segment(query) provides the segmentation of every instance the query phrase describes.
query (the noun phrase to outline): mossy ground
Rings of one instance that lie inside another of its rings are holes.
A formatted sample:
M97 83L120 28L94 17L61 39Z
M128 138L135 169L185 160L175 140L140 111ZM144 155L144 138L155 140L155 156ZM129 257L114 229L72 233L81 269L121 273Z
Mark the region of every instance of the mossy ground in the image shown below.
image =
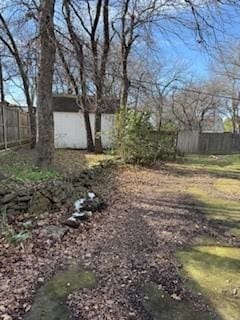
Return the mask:
M59 272L42 286L39 290L35 298L32 308L25 318L27 320L70 320L70 313L68 309L66 304L66 300L69 294L76 290L84 288L93 288L96 283L96 277L92 272L85 271L81 268L77 267L74 267L68 270Z
M200 291L222 320L236 320L240 319L240 249L223 244L216 243L203 238L200 245L193 246L185 250L179 251L177 255L183 266L183 273L188 279L188 285L193 290ZM228 156L211 157L205 156L187 157L186 165L192 168L205 168L209 174L214 173L221 173L221 178L215 178L207 185L195 184L188 187L186 192L198 201L208 219L217 222L233 235L240 238L240 180L237 179L240 172L240 155ZM228 178L230 172L236 174L232 179Z
M145 306L146 310L150 313L154 320L212 320L211 315L206 312L202 312L194 308L189 302L185 301L177 301L173 299L165 292L157 287L157 285L150 283L145 286L144 291L146 300L145 301Z
M240 247L229 246L228 242L220 242L209 236L195 238L195 244L177 252L176 255L183 267L180 272L182 276L186 281L186 288L196 294L196 296L200 293L203 300L213 312L211 315L199 312L197 312L189 301L176 301L163 291L158 289L157 285L151 284L145 288L145 292L149 299L145 302L147 310L152 314L154 319L169 320L169 319L184 320L205 320L209 319L232 320L240 320ZM228 233L240 238L240 155L220 156L189 156L180 164L171 164L171 169L174 174L175 183L173 183L171 174L168 180L159 190L159 192L171 192L174 194L185 194L190 199L194 199L198 208L205 214L207 219L221 225Z
M217 245L208 245L206 246L194 246L186 250L179 251L177 255L183 265L183 273L189 281L188 282L189 288L193 290L200 291L206 299L210 302L210 306L216 311L220 319L225 320L240 320L240 249L236 248Z
M223 226L228 230L233 233L240 229L240 200L231 200L223 196L220 199L220 195L217 196L214 191L214 185L211 190L204 190L199 187L188 187L187 193L196 198L204 208L203 210L207 215L208 219L213 220Z
M223 178L222 179L218 179L215 184L215 186L217 189L218 190L231 195L231 196L238 197L236 198L240 199L240 180L235 179L231 179Z
M230 173L240 174L240 154L237 154L233 155L220 155L216 156L200 155L190 155L185 157L184 160L184 166L194 169L204 169L211 173L225 173L226 175Z

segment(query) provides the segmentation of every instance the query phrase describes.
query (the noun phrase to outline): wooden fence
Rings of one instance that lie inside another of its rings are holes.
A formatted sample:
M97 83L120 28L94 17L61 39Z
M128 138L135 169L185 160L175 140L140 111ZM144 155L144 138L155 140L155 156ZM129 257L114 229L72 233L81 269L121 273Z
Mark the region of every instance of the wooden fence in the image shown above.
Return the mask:
M30 141L29 117L28 113L24 112L17 108L1 104L0 103L0 150L6 148L27 143Z
M231 154L240 153L240 134L226 133L203 133L187 131L182 131L184 132L179 132L177 142L177 150L179 153L194 154Z

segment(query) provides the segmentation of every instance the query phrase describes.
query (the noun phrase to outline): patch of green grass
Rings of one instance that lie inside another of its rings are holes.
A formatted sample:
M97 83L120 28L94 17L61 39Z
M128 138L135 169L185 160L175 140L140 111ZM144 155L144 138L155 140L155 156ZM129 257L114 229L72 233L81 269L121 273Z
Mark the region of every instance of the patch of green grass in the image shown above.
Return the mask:
M212 219L222 224L228 228L230 228L230 231L235 234L240 232L240 201L236 201L232 200L224 199L225 198L214 195L214 189L211 191L205 191L198 187L191 187L186 191L196 198L205 206L205 210L207 214L209 219Z
M25 149L24 148L16 150L10 150L0 153L0 178L1 174L16 182L33 182L47 180L64 175L77 174L83 170L98 164L102 161L106 160L113 159L113 156L104 154L89 154L86 152L79 150L72 150L64 149L56 150L54 162L51 168L47 169L41 169L36 166L37 160L37 155L36 150Z
M153 283L145 285L144 291L146 299L144 305L147 311L150 313L154 320L212 320L212 317L207 313L198 311L192 306L190 302L181 300L181 301L174 300L169 294L158 288L156 284Z
M227 247L216 245L204 245L202 246L197 246L184 250L178 252L177 255L183 266L183 273L188 279L189 288L193 290L200 291L211 304L222 320L240 320L240 248Z
M187 155L184 159L184 166L186 166L195 169L205 169L213 173L222 173L227 172L231 173L240 174L240 157L239 153L234 155L221 155L217 156L201 155Z
M46 283L42 290L47 294L49 298L54 299L64 299L72 292L77 289L84 288L93 288L96 283L96 276L92 273L75 267L65 271L59 272L51 279Z
M235 197L235 196L239 198L237 199L240 199L240 181L235 179L229 179L226 178L222 179L218 179L214 185L216 188L218 190L231 195Z
M8 177L17 182L33 182L47 180L53 178L54 178L60 175L60 173L55 170L46 170L42 169L23 163L22 164L18 163L20 164L10 165L6 165L2 168L2 172L8 176Z
M36 150L25 149L23 147L22 149L12 150L5 151L0 154L0 163L1 173L6 177L16 182L33 182L46 180L57 177L61 174L57 169L53 168L49 169L40 169L35 165L36 161Z

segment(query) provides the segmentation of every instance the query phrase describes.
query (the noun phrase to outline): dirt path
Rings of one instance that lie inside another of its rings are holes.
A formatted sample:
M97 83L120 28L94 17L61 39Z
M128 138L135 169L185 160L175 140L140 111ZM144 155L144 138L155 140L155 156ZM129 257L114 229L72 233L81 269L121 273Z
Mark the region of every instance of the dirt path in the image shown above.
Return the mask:
M218 236L217 230L209 225L202 215L198 212L199 204L196 200L188 196L173 192L177 185L184 189L184 177L175 177L158 169L140 170L131 169L122 172L112 184L117 186L119 199L116 199L116 194L110 199L110 205L102 224L99 225L94 235L88 238L82 243L80 252L85 265L98 272L99 278L98 286L93 290L87 290L75 293L70 299L77 319L152 319L144 308L144 283L152 281L158 284L169 293L191 300L199 308L208 308L199 299L195 299L185 290L178 272L180 266L174 257L175 250L185 244L189 244L196 237L205 234ZM198 177L189 178L193 184L196 179L209 180L209 177Z
M193 198L179 191L183 191L186 185L207 183L211 183L211 177L205 175L185 176L157 168L151 169L131 169L121 169L105 174L104 179L98 182L96 187L108 201L108 209L86 225L83 231L73 230L67 235L61 243L47 244L39 236L39 228L33 235L33 243L26 246L23 251L14 252L14 250L2 253L3 257L0 270L0 276L7 275L6 285L0 289L0 297L4 298L7 313L15 319L21 319L20 314L29 309L29 301L32 296L31 290L35 290L41 283L40 279L49 275L56 269L68 263L75 262L79 263L97 274L97 286L93 289L83 289L72 294L69 298L68 302L75 319L113 320L128 319L153 319L144 308L144 284L153 281L171 295L174 294L182 299L187 299L198 309L208 309L201 299L192 296L185 288L179 273L181 266L174 256L174 252L197 237L203 235L212 235L221 240L221 230L209 224L200 211L200 204ZM63 212L54 215L54 219L61 218ZM232 238L224 236L226 241L233 242ZM6 264L11 264L11 268L7 268ZM52 215L47 222L51 223ZM16 291L16 287L23 290ZM14 297L8 295L13 293Z

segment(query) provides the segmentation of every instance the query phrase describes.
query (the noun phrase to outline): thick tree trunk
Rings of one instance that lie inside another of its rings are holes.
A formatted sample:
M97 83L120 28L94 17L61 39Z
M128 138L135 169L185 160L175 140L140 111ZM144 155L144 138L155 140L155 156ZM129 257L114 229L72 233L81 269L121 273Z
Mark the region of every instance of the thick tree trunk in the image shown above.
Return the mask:
M87 109L87 89L84 64L84 59L81 61L79 61L80 71L81 86L82 94L82 106L84 117L85 125L87 140L87 147L88 151L92 152L94 151L94 147L92 131L90 121L89 113ZM81 49L82 57L84 57L83 51Z
M3 102L5 101L4 87L3 76L2 64L1 57L0 58L0 99L1 99L0 101Z
M232 119L233 133L236 133L237 130L236 125L235 118L233 115Z
M101 128L101 122L102 114L104 107L103 95L102 91L103 89L101 81L99 80L97 75L96 74L95 83L97 89L96 98L96 104L97 106L95 116L95 147L94 151L97 153L102 153L103 149L102 145Z
M54 125L53 121L52 98L52 91L53 79L55 56L54 23L53 25L53 21L55 0L42 0L40 24L40 35L41 51L38 82L37 102L38 122L38 142L37 146L38 154L38 165L42 167L48 167L52 164L54 157Z
M122 108L126 108L127 106L128 95L129 87L128 73L127 66L128 62L126 57L124 57L122 63L122 77L121 90L120 105Z
M101 132L101 115L102 115L100 110L98 108L95 115L95 152L98 153L102 153L103 149L102 145Z
M91 127L89 115L90 114L86 111L84 111L84 117L85 125L87 140L87 149L89 152L93 152L94 150L94 146Z
M98 47L98 38L96 38L96 31L100 16L102 1L98 0L96 10L96 14L91 34L91 43L93 58L93 64L94 82L96 90L96 96L97 108L95 116L95 152L100 154L103 150L102 146L101 129L101 123L102 113L104 110L104 86L106 75L106 66L110 47L109 28L109 0L104 0L103 5L103 32L104 38L103 45L103 49L100 60L99 58Z

